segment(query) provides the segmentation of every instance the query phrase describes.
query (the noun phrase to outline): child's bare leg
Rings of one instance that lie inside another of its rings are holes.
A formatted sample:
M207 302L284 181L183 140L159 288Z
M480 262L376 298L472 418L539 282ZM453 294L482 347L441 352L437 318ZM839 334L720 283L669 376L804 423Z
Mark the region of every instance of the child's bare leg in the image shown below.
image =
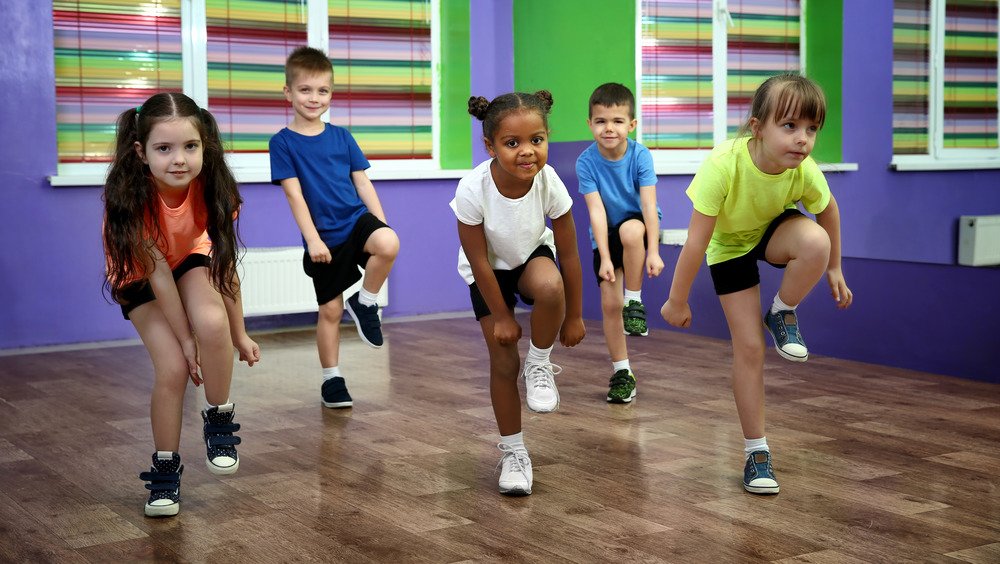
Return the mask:
M602 321L604 334L607 346L612 362L624 361L628 356L625 335L622 330L623 322L622 316L623 302L623 274L619 268L615 273L615 282L602 281L600 285L602 312Z
M319 312L317 324L317 345L322 368L331 368L339 365L339 358L340 324L342 320L344 309L343 296L341 295L328 302L319 306Z
M830 250L830 241L827 232L813 221L805 217L794 217L783 222L775 231L768 244L765 254L767 261L777 264L787 264L778 293L782 302L793 307L798 305L821 278L828 266Z
M148 351L154 368L154 382L151 399L150 414L155 450L178 452L179 446L184 396L189 377L188 367L179 343L157 302L153 301L142 305L131 311L129 316Z
M765 414L763 372L765 345L760 319L761 317L759 285L742 291L720 296L720 301L724 311L731 334L733 350L732 384L735 401L743 433L745 439L764 438Z
M531 316L531 343L542 350L552 346L558 334L565 316L565 299L563 282L560 272L553 261L546 257L536 257L527 264L518 284L520 293L534 300Z
M632 291L641 291L646 255L645 241L646 235L645 225L640 221L635 219L631 219L624 222L619 229L619 234L623 247L623 262L625 282L625 289Z
M493 409L501 437L521 433L521 403L517 384L520 367L520 358L516 344L508 345L502 345L497 342L494 336L494 324L492 315L488 315L480 320L481 326L489 353L490 361L490 391Z
M229 402L230 387L234 361L234 351L226 309L221 294L211 285L208 268L200 267L185 273L177 283L179 293L198 343L199 357L206 400L210 405L221 405Z
M376 230L370 235L364 246L364 251L371 255L365 266L365 273L362 286L367 291L374 294L378 293L386 279L398 254L399 248L399 239L392 229L385 227Z

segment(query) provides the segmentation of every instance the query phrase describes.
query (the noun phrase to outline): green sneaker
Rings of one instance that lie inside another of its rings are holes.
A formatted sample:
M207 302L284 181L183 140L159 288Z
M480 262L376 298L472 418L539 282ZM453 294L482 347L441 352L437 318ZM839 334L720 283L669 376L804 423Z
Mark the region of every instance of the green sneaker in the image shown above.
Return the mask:
M636 380L634 375L629 369L622 369L615 372L610 379L607 400L610 403L630 403L636 395Z
M645 308L642 302L635 300L629 300L628 304L625 305L622 312L623 318L624 331L626 335L637 336L648 336L648 331Z

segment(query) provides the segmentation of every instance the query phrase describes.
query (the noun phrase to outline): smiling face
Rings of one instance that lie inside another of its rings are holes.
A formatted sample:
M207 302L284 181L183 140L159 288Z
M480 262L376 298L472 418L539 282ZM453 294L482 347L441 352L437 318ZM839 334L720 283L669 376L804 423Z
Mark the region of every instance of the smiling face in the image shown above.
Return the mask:
M591 117L586 121L598 145L599 152L606 158L613 160L617 160L624 156L627 149L628 134L635 129L637 121L630 116L630 107L622 105L605 106L598 104L591 106Z
M320 118L329 108L332 96L332 76L331 72L311 73L303 72L297 72L292 84L284 86L284 93L286 98L292 105L295 114L294 123L303 125L318 122Z
M188 185L201 173L203 162L203 143L199 131L192 118L175 118L160 121L153 125L145 144L135 142L135 149L141 159L149 168L158 190L165 195L176 194L187 189Z
M763 172L770 174L779 174L785 170L798 167L813 150L820 124L812 118L790 112L785 116L776 120L768 118L762 122L755 118L751 119L750 126L753 136L750 143L750 153L755 165Z
M548 142L548 130L542 116L537 111L523 110L509 113L497 125L493 139L483 139L490 156L496 158L492 167L493 178L501 192L506 196L518 197L530 189L534 178L547 162Z

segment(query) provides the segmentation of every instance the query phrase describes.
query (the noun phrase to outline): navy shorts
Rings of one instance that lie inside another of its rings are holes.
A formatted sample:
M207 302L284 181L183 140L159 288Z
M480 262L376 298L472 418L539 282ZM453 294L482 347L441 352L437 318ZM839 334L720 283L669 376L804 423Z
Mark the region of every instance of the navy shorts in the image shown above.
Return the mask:
M124 319L129 319L130 312L141 305L154 301L156 298L148 279L135 282L122 289L119 301ZM194 268L210 266L210 258L203 254L193 253L185 258L172 272L175 282L179 280L182 276Z
M760 283L760 277L757 261L763 261L767 262L765 257L766 249L770 239L779 225L790 218L804 215L797 209L786 209L770 223L759 242L748 254L709 266L715 290L718 296L733 293L754 287ZM786 265L782 264L768 263L777 268L783 269Z
M523 264L511 270L493 270L497 280L503 298L509 309L513 310L519 295L522 302L528 305L532 305L534 300L520 294L518 287L518 283L528 263L536 257L546 257L555 262L554 254L547 245L541 245L535 249ZM475 282L469 285L471 299L476 319L479 320L491 314L490 310Z
M608 240L609 252L612 263L615 270L623 269L623 245L620 238L620 227L627 221L634 219L644 222L642 214L633 214L624 220L616 225L608 229ZM593 251L593 268L598 286L605 281L600 275L600 265L601 261L599 251L595 248ZM643 239L645 249L648 248L648 243L645 237Z
M329 249L331 256L331 263L315 263L311 259L307 249L303 254L303 267L306 274L312 278L318 304L322 305L336 298L361 278L362 274L357 267L364 268L371 255L362 250L373 232L388 225L369 212L360 216L345 242Z

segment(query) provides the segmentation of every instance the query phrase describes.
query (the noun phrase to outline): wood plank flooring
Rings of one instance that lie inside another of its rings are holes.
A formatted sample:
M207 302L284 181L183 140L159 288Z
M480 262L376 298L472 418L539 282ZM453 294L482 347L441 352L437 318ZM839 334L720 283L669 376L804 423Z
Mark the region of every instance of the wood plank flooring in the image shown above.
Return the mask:
M320 373L312 330L257 334L264 358L255 368L237 367L232 393L243 440L239 473L217 478L205 469L197 391L189 388L181 450L184 465L181 515L160 520L142 516L145 491L136 474L147 469L153 445L147 416L152 367L141 345L0 356L0 562L112 562L153 561L228 562L444 562L504 560L550 562L1000 562L1000 386L815 356L804 364L787 363L770 350L767 359L768 436L782 493L771 497L752 496L741 489L742 442L729 385L729 343L665 330L629 340L639 395L631 405L609 405L604 401L610 366L598 323L588 322L589 337L575 350L556 346L552 360L565 369L557 380L563 404L555 414L524 413L525 438L534 464L534 495L508 499L496 493L497 435L489 398L486 349L474 319L464 318L389 323L383 350L371 350L345 325L341 366L355 400L354 409L326 410L319 402Z

